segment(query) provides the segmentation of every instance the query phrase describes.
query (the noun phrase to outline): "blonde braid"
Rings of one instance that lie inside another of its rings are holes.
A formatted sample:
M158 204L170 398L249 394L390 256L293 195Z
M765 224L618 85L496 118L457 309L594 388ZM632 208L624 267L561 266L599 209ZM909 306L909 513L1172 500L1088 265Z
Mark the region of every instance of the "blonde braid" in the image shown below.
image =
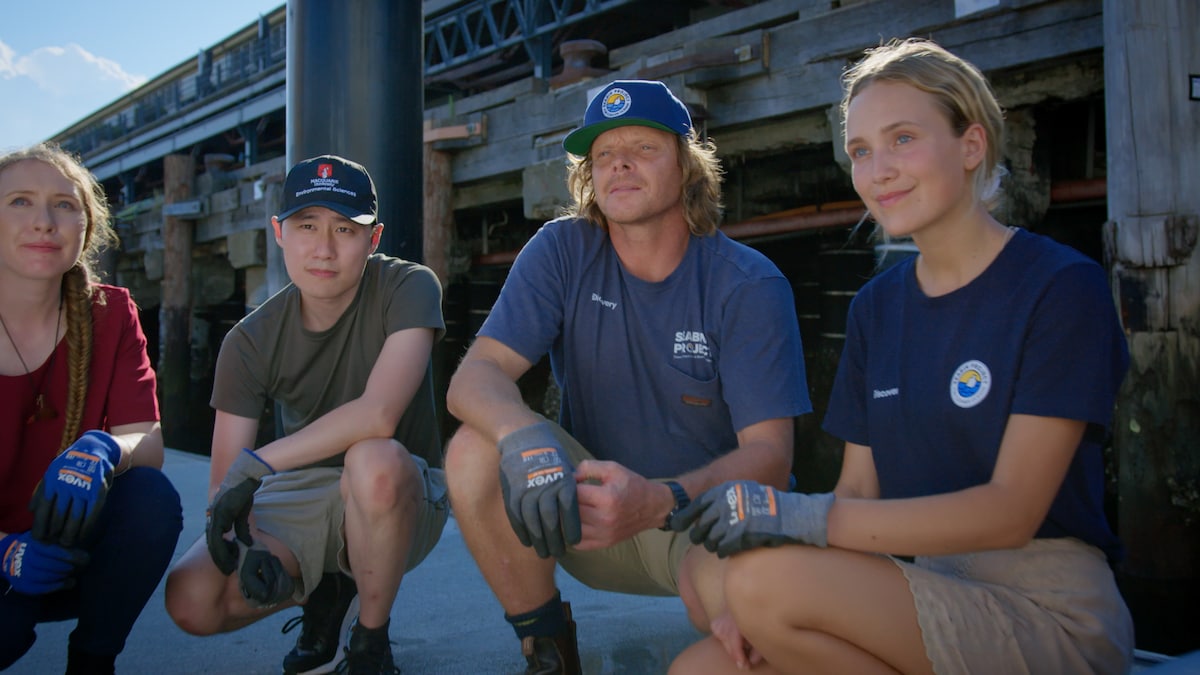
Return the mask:
M79 434L87 395L93 338L92 323L92 297L94 288L86 265L76 263L64 276L64 302L66 309L66 335L68 350L69 379L64 428L59 451L64 450L74 442Z

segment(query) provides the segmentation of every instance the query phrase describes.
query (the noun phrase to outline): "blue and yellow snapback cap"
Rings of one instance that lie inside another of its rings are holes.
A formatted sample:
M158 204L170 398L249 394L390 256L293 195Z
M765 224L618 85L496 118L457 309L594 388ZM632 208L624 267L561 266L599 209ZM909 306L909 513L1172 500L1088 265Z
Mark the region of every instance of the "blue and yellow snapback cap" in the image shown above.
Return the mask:
M683 136L687 135L692 129L692 122L686 106L661 82L641 80L618 80L607 85L591 99L586 110L583 125L570 133L563 141L563 146L566 151L575 155L586 156L597 136L607 130L621 126L636 125L647 126Z

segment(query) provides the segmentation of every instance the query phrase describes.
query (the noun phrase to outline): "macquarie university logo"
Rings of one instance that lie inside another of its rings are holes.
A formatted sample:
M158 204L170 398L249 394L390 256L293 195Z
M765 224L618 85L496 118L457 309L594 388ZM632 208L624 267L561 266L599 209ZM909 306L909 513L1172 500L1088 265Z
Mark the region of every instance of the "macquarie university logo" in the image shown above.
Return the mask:
M991 381L990 369L983 362L976 360L968 360L958 367L951 378L950 387L950 396L952 401L961 408L971 408L982 402L990 391Z
M347 195L351 197L356 197L357 193L355 191L340 187L340 183L339 179L333 177L334 169L332 163L322 163L317 165L316 172L316 177L310 178L309 183L310 187L298 190L294 195L297 197L320 191L330 191Z

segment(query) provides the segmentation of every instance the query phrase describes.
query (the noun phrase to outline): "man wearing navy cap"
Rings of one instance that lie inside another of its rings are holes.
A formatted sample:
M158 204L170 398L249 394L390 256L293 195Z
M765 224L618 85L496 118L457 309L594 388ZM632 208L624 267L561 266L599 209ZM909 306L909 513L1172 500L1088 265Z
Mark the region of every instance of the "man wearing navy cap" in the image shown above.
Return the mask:
M210 503L205 538L196 542L168 576L166 604L171 617L187 632L203 635L234 630L296 603L303 603L302 629L294 649L283 660L283 673L330 672L344 654L338 645L360 605L345 653L350 674L397 673L388 639L389 615L403 574L417 565L437 543L448 514L430 367L431 348L444 331L439 281L428 267L374 253L382 231L373 181L362 165L328 154L299 162L285 178L282 212L271 220L291 283L242 320L226 335L218 358L211 404L216 409L210 476ZM261 413L271 404L277 412L284 436L255 449Z
M571 215L545 224L527 243L516 260L499 297L449 385L448 409L464 423L448 446L447 477L457 521L469 547L522 643L529 674L581 672L573 620L553 581L556 564L593 588L648 595L681 595L695 626L705 631L722 612L720 573L723 563L683 535L663 530L671 514L708 488L731 479L751 479L786 489L792 460L794 418L811 410L790 283L765 256L720 234L720 170L713 145L699 138L686 107L661 81L616 81L604 87L588 103L583 124L562 143L570 155L568 185L574 200ZM515 382L547 353L562 396L559 421L547 421L524 404Z

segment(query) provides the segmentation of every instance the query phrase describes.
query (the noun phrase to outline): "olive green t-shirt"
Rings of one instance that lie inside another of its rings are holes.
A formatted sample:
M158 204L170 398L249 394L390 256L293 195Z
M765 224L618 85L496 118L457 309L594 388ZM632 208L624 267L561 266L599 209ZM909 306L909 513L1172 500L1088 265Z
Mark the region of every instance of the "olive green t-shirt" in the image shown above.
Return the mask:
M435 274L426 266L376 253L369 257L356 297L338 321L327 330L315 332L304 329L300 311L300 291L291 283L237 323L225 337L217 360L211 404L216 410L258 420L270 401L277 403L284 434L292 434L333 409L360 396L387 337L399 330L422 327L435 329L435 342L445 333L441 305L441 287ZM425 376L393 434L412 454L424 457L434 468L442 466L442 450L434 404L431 363L427 363ZM316 465L341 466L345 447Z

